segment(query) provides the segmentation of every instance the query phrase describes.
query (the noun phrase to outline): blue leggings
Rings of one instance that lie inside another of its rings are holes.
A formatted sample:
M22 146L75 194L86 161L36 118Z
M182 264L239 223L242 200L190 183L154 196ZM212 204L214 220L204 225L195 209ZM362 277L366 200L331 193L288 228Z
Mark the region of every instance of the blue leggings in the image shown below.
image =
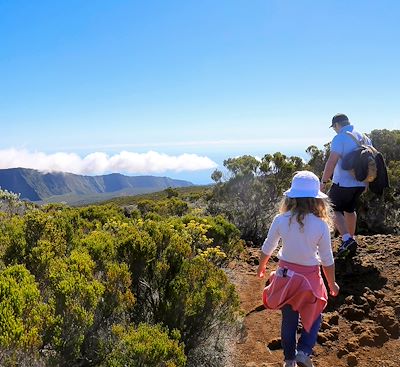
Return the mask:
M294 360L296 355L296 350L300 350L308 355L312 354L312 350L316 343L319 329L321 324L321 314L313 324L309 333L303 329L300 337L298 343L296 343L296 336L299 319L299 313L293 310L290 305L286 305L281 309L282 313L281 336L281 341L284 353L285 360Z

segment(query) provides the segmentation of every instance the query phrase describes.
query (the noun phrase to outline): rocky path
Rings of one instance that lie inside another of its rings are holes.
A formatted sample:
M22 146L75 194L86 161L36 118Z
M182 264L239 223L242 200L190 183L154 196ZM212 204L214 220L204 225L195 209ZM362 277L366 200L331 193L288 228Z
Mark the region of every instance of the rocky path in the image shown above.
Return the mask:
M367 237L359 237L360 249L352 264L337 263L337 280L341 288L341 294L335 299L330 299L324 317L313 360L316 367L348 366L377 367L392 367L400 365L400 237L379 235ZM232 362L233 367L275 367L282 366L283 355L280 346L280 312L265 310L260 297L266 280L258 280L255 275L257 267L258 249L249 249L246 260L232 265L232 278L240 295L242 308L245 315L241 332L235 344ZM268 266L267 273L275 268L276 264L271 261ZM334 249L338 241L334 241Z

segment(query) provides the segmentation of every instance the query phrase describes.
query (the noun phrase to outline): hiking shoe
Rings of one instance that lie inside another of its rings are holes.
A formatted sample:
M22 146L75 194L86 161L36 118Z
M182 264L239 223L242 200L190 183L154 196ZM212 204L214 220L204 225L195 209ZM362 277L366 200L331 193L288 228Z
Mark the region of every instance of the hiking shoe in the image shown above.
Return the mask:
M312 363L310 356L309 356L302 351L298 351L296 355L296 358L297 366L302 367L314 367L314 365Z
M352 238L349 239L345 241L343 241L338 250L335 258L344 259L348 257L353 257L356 253L356 252L358 245L356 241Z
M283 365L283 367L298 367L298 366L295 360L286 360Z

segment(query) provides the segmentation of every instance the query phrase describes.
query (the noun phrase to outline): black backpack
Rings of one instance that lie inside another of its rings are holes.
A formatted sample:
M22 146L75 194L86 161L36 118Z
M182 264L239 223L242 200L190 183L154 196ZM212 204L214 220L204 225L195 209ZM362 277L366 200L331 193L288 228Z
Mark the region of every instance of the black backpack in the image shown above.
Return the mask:
M351 132L345 132L357 143L358 147L355 150L347 154L342 160L342 168L351 172L358 181L364 182L369 184L369 190L378 195L382 195L385 188L389 187L389 182L386 165L382 154L376 150L373 146L367 144L367 138L363 134L363 140L359 141Z

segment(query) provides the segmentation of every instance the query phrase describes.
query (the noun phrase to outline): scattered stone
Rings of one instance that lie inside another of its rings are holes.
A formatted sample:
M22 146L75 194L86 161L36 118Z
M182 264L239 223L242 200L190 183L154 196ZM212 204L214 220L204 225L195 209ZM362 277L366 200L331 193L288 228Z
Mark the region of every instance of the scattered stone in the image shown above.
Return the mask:
M328 314L324 316L324 320L330 325L338 325L339 323L339 314L337 312L333 312L333 313Z
M339 336L339 328L337 327L332 327L330 331L331 337L330 341L331 340L338 340Z
M370 311L371 307L369 303L365 297L361 296L358 303L359 307L363 309L365 313L368 313Z
M339 329L338 327L334 327L324 332L320 332L318 335L317 340L320 345L327 345L328 342L338 340L339 338Z
M364 296L366 297L365 298L369 305L371 309L374 309L377 303L377 299L374 294L368 294Z
M346 355L350 353L349 352L345 347L340 347L337 352L337 357L340 358L341 358Z
M381 299L385 298L385 295L383 291L375 291L374 294L376 298Z
M348 296L347 296L344 301L346 304L351 305L355 303L354 300L354 296L352 295Z
M362 346L374 346L374 337L370 332L366 331L365 331L360 335L359 340L359 345Z
M330 333L326 332L324 333L318 333L317 340L317 342L321 345L326 345L326 344L329 340L329 336L328 334Z
M328 322L324 321L321 324L320 330L325 331L325 330L329 330L331 326Z
M381 346L390 339L389 335L387 331L384 327L380 326L377 326L374 331L375 331L375 342L377 346Z
M395 339L399 338L400 334L400 326L393 308L391 307L382 307L384 308L379 308L376 312L377 316L376 317L376 322L380 325L382 325L384 329L388 332L391 337Z
M378 327L368 329L361 334L359 338L359 345L362 346L371 346L369 347L378 346L382 346L385 342L389 340L389 336L386 331L382 326L376 326Z
M281 338L276 338L271 340L270 340L267 345L267 347L271 350L277 350L282 349L281 340Z
M358 365L358 361L356 355L352 354L349 354L347 358L347 363L349 367L353 367Z
M352 337L346 344L346 348L349 352L353 352L359 349L359 343L357 337Z
M365 330L364 329L360 322L356 321L355 321L353 322L352 322L350 326L351 330L357 334L361 333L361 330Z
M389 299L385 299L384 302L385 305L391 307L392 307L397 303L391 298L387 298Z
M363 320L366 316L366 312L361 308L355 305L351 306L347 306L343 308L341 312L344 317L348 320L353 321L359 321Z

